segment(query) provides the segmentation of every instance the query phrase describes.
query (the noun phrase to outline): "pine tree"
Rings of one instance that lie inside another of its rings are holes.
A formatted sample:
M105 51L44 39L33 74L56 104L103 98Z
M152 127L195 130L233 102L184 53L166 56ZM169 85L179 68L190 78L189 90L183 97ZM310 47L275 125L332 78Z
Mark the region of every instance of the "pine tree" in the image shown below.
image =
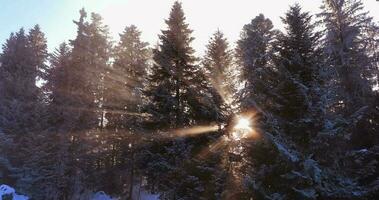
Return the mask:
M239 98L241 102L241 108L245 110L253 108L266 111L275 107L273 100L274 93L272 93L273 88L276 84L276 73L271 61L273 53L272 46L272 42L274 38L275 30L274 32L272 23L270 19L265 18L262 13L251 21L251 23L245 25L241 33L241 37L237 44L238 45L236 51L237 57L241 67L241 79L245 81L245 85L241 92L241 94Z
M120 40L114 50L114 61L111 68L110 67L105 77L105 92L104 99L105 117L107 121L106 128L111 146L112 150L109 154L110 166L114 167L127 169L127 173L120 171L108 170L114 175L108 176L111 180L113 176L121 176L130 179L124 181L130 185L128 197L133 193L134 179L134 163L136 139L143 130L142 125L143 116L142 111L143 99L142 92L147 77L148 61L150 54L148 47L148 43L141 41L141 33L136 26L132 25L125 28L124 32L120 36ZM124 187L118 187L119 191L125 192ZM106 181L111 182L112 180Z
M27 123L27 121L30 116L26 115L22 118L24 107L33 107L38 98L38 89L36 85L36 78L38 73L37 66L33 65L31 60L32 52L29 46L28 38L23 29L22 29L14 35L13 32L3 47L3 52L1 56L1 64L2 62L1 71L1 92L2 96L1 100L2 117L0 123L5 133L11 133L20 136L22 136L17 134L22 134L23 130L29 128L31 124ZM20 115L17 117L14 115Z
M284 194L290 198L295 198L292 191L285 183L283 177L291 168L297 158L296 154L293 155L288 144L291 144L283 130L286 121L277 113L283 108L281 104L282 97L281 88L283 83L287 80L288 76L283 75L283 67L276 62L275 56L280 54L275 51L278 46L276 36L281 34L277 31L273 30L273 26L270 20L266 18L261 14L255 18L248 24L244 26L237 48L237 57L241 67L241 77L245 82L245 86L242 90L239 99L242 111L251 112L256 112L254 119L254 128L258 133L260 137L256 140L243 142L240 144L243 150L240 155L243 159L238 163L242 170L237 176L246 177L246 187L239 190L233 190L233 185L228 187L228 193L246 197L251 197L259 199L270 198L279 198ZM293 91L287 93L292 94Z
M325 46L328 57L329 64L335 72L336 76L333 80L337 85L337 94L335 100L336 108L342 107L344 112L350 114L358 108L366 104L372 93L371 87L369 79L372 77L375 63L368 52L369 47L368 43L372 41L368 33L377 30L377 26L372 22L372 18L368 16L368 13L363 11L363 5L361 0L325 0L322 7L323 11L320 16L326 29Z
M96 126L96 119L93 114L91 109L95 108L93 89L91 83L89 74L95 71L91 69L90 58L90 54L93 52L90 46L89 23L85 20L87 16L86 12L83 8L80 12L80 17L79 21L74 21L78 28L77 35L75 39L70 41L72 48L72 54L69 70L72 75L68 76L70 79L70 84L69 92L67 96L70 98L71 108L75 114L74 116L75 120L75 124L73 126L74 130L87 130L92 128ZM75 141L76 139L72 140Z
M153 58L154 62L152 67L148 85L145 93L148 98L148 103L145 109L151 116L150 121L147 122L147 126L154 131L158 132L172 131L169 129L183 128L194 125L216 122L217 118L220 114L215 106L211 91L210 84L206 79L203 71L200 66L196 64L197 59L194 55L194 51L190 44L194 39L191 35L192 31L188 27L180 2L175 2L173 6L169 17L166 21L168 28L159 36L160 42L158 46L153 52ZM199 194L189 194L181 192L186 190L186 184L177 184L180 179L190 180L194 174L183 170L186 166L196 167L189 163L181 164L186 159L190 159L193 153L203 145L206 145L207 138L198 138L174 139L174 141L162 144L158 141L152 144L146 151L147 156L146 160L151 160L147 168L155 171L149 173L150 184L161 191L169 198L175 198L179 197L188 198L201 195ZM193 147L197 144L196 148Z
M378 194L374 188L378 185L372 180L377 180L377 174L372 174L368 168L378 168L377 164L373 164L375 159L366 157L367 162L351 164L342 167L335 163L350 159L349 155L356 155L355 149L366 149L371 153L377 153L377 143L378 139L374 133L379 127L376 122L379 115L377 104L378 100L377 94L372 90L374 83L372 77L376 75L378 71L377 66L377 54L374 53L373 47L378 45L377 35L378 31L378 25L373 22L372 19L364 9L362 1L358 0L324 0L321 8L323 10L320 16L325 27L325 35L324 44L327 57L328 71L334 75L328 80L330 94L328 101L330 111L327 125L324 131L330 133L335 133L330 137L324 138L320 146L320 150L326 157L333 167L350 174L349 178L354 179L363 187L369 191L366 195L367 200ZM324 146L328 146L328 153L322 150ZM368 154L364 153L358 156L361 157ZM360 169L361 173L353 169Z
M47 48L45 36L40 30L38 26L34 27L27 36L22 28L17 34L12 34L3 47L3 52L0 59L2 64L0 71L1 81L0 85L1 89L0 112L1 112L0 125L3 129L6 137L12 139L14 143L11 147L12 154L9 159L11 165L14 166L11 173L17 182L16 184L22 192L32 191L32 185L36 182L40 174L40 167L33 162L33 158L41 158L40 155L44 153L44 149L38 148L38 139L44 134L40 133L45 125L43 117L43 105L41 101L42 93L35 83L45 65L47 54Z
M180 3L175 2L172 8L169 19L165 21L169 29L163 31L159 37L161 42L158 48L154 50L154 65L152 69L152 74L149 81L151 82L147 93L151 101L150 112L153 116L156 122L162 127L170 128L184 126L197 121L206 121L214 115L213 110L206 110L206 106L211 106L212 100L207 92L207 84L204 76L200 69L196 64L197 58L193 55L194 50L190 45L194 38L190 35L192 32L185 21L185 17Z
M85 21L86 13L82 8L80 20L76 23L78 27L78 31L76 39L71 41L72 49L72 53L70 67L71 80L70 81L71 90L69 94L75 98L71 100L76 118L74 126L70 133L72 134L72 142L71 146L73 150L75 162L75 167L80 174L78 177L85 174L88 179L79 180L79 184L84 181L88 187L99 187L101 179L95 179L96 172L103 170L104 165L101 156L106 148L106 132L103 131L104 127L104 112L103 108L104 88L104 77L109 65L110 51L111 43L109 42L108 27L103 25L101 16L95 13L91 13L91 18L89 22ZM89 151L93 152L91 154L85 153Z
M108 96L106 98L105 103L110 112L107 115L108 125L106 126L120 129L124 128L126 123L131 124L137 119L132 115L141 112L142 95L142 91L147 74L149 51L146 42L142 42L140 38L141 32L133 24L132 26L126 27L124 32L120 36L120 43L115 47L114 58L115 60L111 68L106 75L106 83L105 83ZM126 112L123 114L118 114L116 113ZM114 114L115 119L112 119ZM111 112L115 111L116 114Z
M262 116L259 121L255 121L255 128L261 127L266 132L271 132L275 125L269 117L270 112L276 107L275 102L273 100L276 95L273 90L277 82L276 77L277 75L274 67L272 64L273 51L272 44L275 32L271 20L261 14L256 17L248 24L243 27L240 38L237 42L236 55L238 63L240 66L240 79L246 83L239 93L237 99L240 105L241 112L251 112L252 110ZM252 144L241 144L241 145L247 153L243 156L247 159L245 161L241 161L237 164L245 167L246 171L239 172L237 176L244 176L241 174L245 174L252 179L256 178L258 182L260 178L257 177L249 171L257 170L268 163L256 159L253 154L249 154L250 150L261 151L259 148L255 149L253 148L259 145L254 143ZM228 189L225 195L243 195L244 191L251 188L241 188L238 190L233 190L233 184L231 181L227 187ZM265 184L262 189L263 190L267 189ZM254 165L249 165L249 163L254 163Z
M39 25L35 25L34 28L29 31L28 37L29 41L29 45L30 47L33 52L33 60L34 64L37 68L38 72L37 76L38 80L45 79L45 73L47 69L47 66L46 61L48 56L47 47L47 41L44 34L41 30Z
M106 72L109 67L109 61L111 54L111 44L109 40L109 31L107 26L103 24L101 15L95 13L91 13L91 21L88 26L89 45L89 49L84 49L84 51L88 53L89 57L88 64L88 72L91 78L89 80L94 96L96 102L95 107L99 108L102 107L105 87L104 84L104 77ZM104 128L104 115L103 111L98 111L98 115L100 115L100 128ZM96 110L96 108L93 109Z
M203 59L203 65L205 69L206 75L211 85L210 87L213 89L212 96L215 105L220 115L216 121L221 122L225 121L227 117L230 113L230 107L233 100L234 94L237 88L233 85L235 77L233 73L233 53L229 46L229 44L227 40L222 32L218 30L218 31L214 33L207 46L206 54Z
M279 98L276 98L276 101L280 106L276 113L285 121L283 124L285 133L295 135L298 139L302 138L302 144L306 143L306 138L316 133L321 128L320 123L322 118L321 107L322 107L319 96L323 94L320 91L320 80L321 78L319 74L320 68L319 64L322 60L321 53L319 46L320 33L314 31L315 26L312 22L312 16L307 12L302 12L300 4L296 4L291 7L282 20L285 25L285 34L280 33L274 48L279 52L275 59L275 62L278 69L279 79L279 84L275 90Z
M104 76L109 64L110 50L110 46L107 27L102 24L100 15L92 14L90 23L86 19L87 14L83 8L80 12L80 20L74 22L78 27L77 35L75 39L70 42L70 49L67 44L62 44L59 48L53 55L51 59L51 66L47 71L47 81L45 88L49 97L49 119L48 123L53 127L47 131L49 135L45 140L57 145L46 146L49 151L54 152L59 156L59 160L48 159L52 163L48 173L52 173L49 185L50 194L49 198L72 198L86 191L80 191L80 188L98 187L99 183L87 178L90 177L95 177L96 170L102 170L103 162L99 156L104 149L104 145L99 144L106 144L101 134L103 115Z
M75 123L72 119L73 109L72 109L69 95L70 89L70 67L71 50L66 43L62 43L50 57L50 65L46 72L46 82L44 89L48 95L48 101L49 103L47 107L49 119L47 122L49 127L46 131L47 133L42 142L43 146L48 149L49 155L44 159L46 163L49 163L49 168L45 172L45 179L43 183L45 196L40 198L57 199L67 199L70 191L70 177L73 170L70 165L73 158L70 158L69 150L70 142L70 132Z
M44 131L47 126L46 121L46 114L45 105L43 104L44 96L41 88L38 87L37 101L35 104L35 115L30 117L32 117L38 122L33 125L35 129L25 141L23 145L24 151L29 153L24 161L22 176L18 181L18 186L33 197L37 198L44 192L45 176L44 171L51 166L44 160L54 155L45 147L55 144L47 143L43 140L49 136ZM46 64L48 56L47 49L47 41L44 34L37 24L33 29L30 30L27 36L28 40L28 47L31 51L30 58L30 64L37 71L35 75L35 80L41 80L44 76L47 66ZM35 84L37 88L37 83L35 83Z
M71 52L70 48L66 43L62 43L55 51L50 57L50 65L47 71L47 82L44 87L44 89L49 95L49 112L51 116L49 122L50 126L58 129L62 128L61 126L65 123L67 123L68 116L65 116L65 114L69 109L66 108L70 106L69 105L69 80L70 76L69 67ZM67 127L65 131L69 131Z
M172 8L169 19L165 21L169 29L163 31L159 37L161 42L158 48L154 50L154 63L152 76L150 77L151 87L150 95L155 108L159 109L152 112L161 123L165 123L165 126L172 127L184 125L184 121L188 116L188 113L185 117L183 96L184 90L187 86L183 79L184 79L185 68L194 68L192 66L196 59L193 55L194 50L188 45L195 39L189 35L192 33L185 21L185 17L180 2L175 2Z

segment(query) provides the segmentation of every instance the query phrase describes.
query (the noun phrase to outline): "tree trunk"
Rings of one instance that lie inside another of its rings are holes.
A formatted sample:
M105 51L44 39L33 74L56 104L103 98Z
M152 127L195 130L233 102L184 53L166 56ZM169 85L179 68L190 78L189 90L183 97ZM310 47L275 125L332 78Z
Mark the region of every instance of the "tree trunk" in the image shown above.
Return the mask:
M130 179L129 198L127 199L132 200L133 193L134 179L134 153L132 149L131 150L131 170ZM133 147L134 146L130 147L133 148Z

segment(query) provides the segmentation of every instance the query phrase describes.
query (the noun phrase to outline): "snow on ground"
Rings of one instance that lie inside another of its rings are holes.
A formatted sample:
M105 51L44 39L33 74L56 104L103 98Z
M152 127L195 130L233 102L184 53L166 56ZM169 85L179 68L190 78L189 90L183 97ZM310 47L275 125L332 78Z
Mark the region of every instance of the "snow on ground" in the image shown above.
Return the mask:
M29 198L27 196L15 194L13 196L13 200L28 200Z
M16 193L15 192L15 190L11 187L7 185L1 185L0 188L0 198L1 196L1 195L12 194Z
M93 198L91 199L94 200L116 200L106 194L102 191L99 192L95 193Z
M2 200L2 197L5 195L12 195L13 197L13 199L11 200L28 200L29 198L23 195L18 195L15 191L15 189L7 185L3 185L5 184L1 185L0 186L0 200Z

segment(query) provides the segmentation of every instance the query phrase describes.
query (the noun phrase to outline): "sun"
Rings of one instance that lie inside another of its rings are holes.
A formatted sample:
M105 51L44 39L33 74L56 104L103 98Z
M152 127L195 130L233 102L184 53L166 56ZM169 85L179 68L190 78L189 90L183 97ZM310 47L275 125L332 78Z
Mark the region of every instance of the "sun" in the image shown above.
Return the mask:
M253 131L253 129L251 119L242 116L238 116L237 119L236 123L233 128L231 135L233 140L239 141L240 140L244 138L247 138Z
M239 118L236 125L234 127L235 129L246 130L251 130L251 123L249 119L243 117L239 117Z

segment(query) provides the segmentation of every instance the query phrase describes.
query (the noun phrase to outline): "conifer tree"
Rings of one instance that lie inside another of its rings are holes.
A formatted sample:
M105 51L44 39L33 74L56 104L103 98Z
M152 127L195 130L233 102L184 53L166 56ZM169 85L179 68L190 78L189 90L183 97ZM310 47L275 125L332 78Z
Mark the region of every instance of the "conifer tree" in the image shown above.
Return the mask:
M159 47L154 50L154 65L152 69L152 74L149 80L151 82L147 94L151 100L150 111L157 123L162 127L170 128L174 127L178 127L199 121L209 120L215 113L211 110L206 110L206 106L211 106L212 100L207 93L207 84L204 76L201 72L199 67L196 63L197 59L194 55L194 50L189 44L195 39L190 35L192 32L185 21L185 17L180 2L175 2L172 8L169 19L165 21L169 29L161 31Z
M77 194L79 189L83 188L84 182L84 173L89 164L88 159L84 159L83 156L87 150L85 141L88 131L96 128L97 122L97 117L93 109L96 108L94 92L90 79L91 70L92 65L90 64L91 60L90 53L93 49L90 49L90 43L89 24L86 20L87 14L83 8L80 12L80 16L79 21L73 21L77 26L77 37L69 42L72 48L70 62L68 66L69 77L68 86L68 93L66 94L68 99L68 105L66 108L70 113L73 124L69 125L68 138L70 138L70 143L68 151L71 165L71 169L68 174L70 187L68 191L69 198Z
M67 108L70 106L69 101L69 80L70 72L69 65L70 61L71 51L69 47L66 43L62 43L55 51L50 57L50 65L47 71L47 82L44 87L45 91L50 94L48 98L49 98L49 112L51 116L49 122L48 120L49 125L53 127L58 130L71 123L67 123L68 117L70 113L65 115L70 109ZM65 131L70 130L66 126Z
M46 131L48 136L42 141L49 145L44 145L53 156L49 155L45 162L49 163L49 168L45 172L46 177L43 183L44 184L45 196L41 198L56 199L67 199L70 191L72 191L70 187L70 179L74 170L71 166L73 159L69 153L70 139L70 132L75 123L72 119L73 110L69 95L71 86L70 77L70 66L71 50L66 43L62 43L50 57L50 66L46 72L46 83L43 89L49 94L48 99L49 103L47 107L49 119L47 121L49 127Z
M92 65L90 64L91 60L90 54L95 50L90 48L90 43L89 24L86 20L87 14L83 8L80 12L80 17L79 21L73 21L77 26L77 35L75 39L70 41L70 45L72 46L72 56L70 61L69 71L73 75L69 76L70 80L70 85L68 97L70 98L71 108L74 113L77 113L74 116L76 124L73 125L74 130L87 130L92 128L96 126L96 118L93 114L91 109L93 109L96 107L94 102L95 98L93 93L93 89L91 83L89 75L96 71L91 69ZM76 140L75 138L73 142Z
M175 2L171 10L170 17L166 20L167 28L161 32L159 45L153 52L153 57L154 61L149 79L149 84L145 92L149 100L145 110L152 116L148 124L152 130L157 132L168 131L170 135L170 129L183 128L193 125L204 124L208 124L216 121L218 114L210 88L202 69L196 64L197 59L194 55L194 50L190 45L194 38L191 35L192 31L188 27L180 2ZM186 184L177 184L178 179L182 179L191 180L192 173L183 171L183 168L197 166L191 163L181 164L186 158L189 159L195 151L194 146L204 142L204 138L192 139L176 139L163 145L158 143L154 143L146 150L148 157L150 169L154 170L149 177L152 185L158 186L158 189L170 198L182 197L193 198L192 194L180 192L186 190Z
M88 72L90 77L89 81L94 95L95 100L95 106L94 110L102 108L105 87L104 84L104 77L106 72L109 67L109 61L111 54L111 43L109 40L109 31L107 25L103 25L102 18L98 13L91 13L91 20L88 26L89 45L89 49L84 49L84 51L88 53L89 57L88 64ZM104 115L103 111L97 111L97 115L99 115L100 121L100 128L102 129L104 126Z
M333 79L336 84L337 93L335 99L334 107L338 108L342 108L345 114L351 113L361 106L366 105L369 100L372 93L370 82L370 78L374 75L373 70L375 70L373 58L368 51L370 46L368 43L372 41L368 33L378 31L377 26L372 22L372 18L368 16L368 13L363 11L363 4L361 0L324 0L322 7L323 12L319 15L322 19L322 21L325 26L325 48L328 55L328 61L335 73L336 77Z
M203 59L203 65L205 69L205 73L213 89L212 96L214 103L220 115L217 120L219 122L225 121L225 118L229 115L230 109L230 105L233 100L236 89L233 83L235 83L233 79L235 77L233 73L233 53L229 46L229 44L227 40L222 32L218 30L214 34L208 43L205 57Z
M237 57L241 67L241 76L242 80L246 81L243 89L239 98L241 102L242 109L250 109L255 107L255 109L267 110L272 109L275 107L273 100L274 93L272 93L273 88L277 81L276 78L276 73L271 61L273 52L272 43L275 32L271 20L266 18L262 13L251 21L251 23L245 25L241 33L241 37L237 44L238 45L236 51Z
M42 94L40 88L37 87L36 81L42 69L44 68L47 56L46 41L38 26L34 27L27 36L22 28L17 34L12 34L3 47L3 52L0 58L1 66L0 71L1 81L0 85L1 89L0 112L0 124L6 137L13 140L13 144L10 150L14 152L9 158L10 164L13 168L12 175L17 181L17 186L24 192L31 192L32 184L36 182L40 174L39 165L33 163L32 157L39 158L45 153L43 149L38 148L38 138L43 137L42 128L45 126L43 117L43 109L41 100Z
M47 41L44 34L41 30L39 25L35 25L34 28L29 31L28 37L29 41L29 45L31 49L33 52L33 60L34 64L37 68L38 72L37 77L39 79L46 79L45 75L47 68L47 66L46 61L48 56L47 47Z
M2 96L1 100L2 117L0 123L5 133L22 134L24 128L31 128L27 122L28 115L21 110L27 107L33 107L37 101L38 97L38 89L36 85L36 80L38 72L37 66L32 64L32 51L29 47L29 42L24 30L22 28L18 33L12 34L3 47L3 52L1 56L1 92ZM22 117L25 113L24 119ZM21 115L16 117L15 115Z
M107 121L106 128L108 139L112 147L109 158L111 162L110 167L126 168L128 172L110 170L110 174L114 172L113 176L107 176L111 179L115 176L121 176L125 178L129 177L128 180L123 179L129 186L129 195L123 194L130 197L133 192L134 183L135 155L136 135L141 133L143 130L142 124L143 118L142 110L143 100L142 92L147 76L148 61L150 53L146 42L141 41L141 33L136 26L132 25L125 28L124 32L120 36L120 40L114 49L114 61L112 65L105 76L105 88L104 99L105 117ZM119 190L125 192L125 188L119 187ZM113 181L109 179L107 182Z
M107 116L108 124L107 126L121 129L125 128L125 124L136 124L132 121L137 119L132 117L134 112L134 114L141 112L142 98L142 90L145 83L144 82L147 76L147 71L149 55L149 50L146 42L141 41L140 37L141 33L136 26L132 25L125 28L124 32L120 36L120 41L115 48L114 57L115 60L112 66L108 71L106 78L106 100L105 104L110 111ZM115 119L112 119L114 115L111 110L113 110L119 113L125 112L125 114L115 114Z
M325 128L327 132L336 132L343 136L339 137L336 133L332 139L338 138L338 143L328 138L324 139L322 144L329 147L326 154L329 161L340 170L346 170L351 173L350 177L355 179L360 185L365 187L370 191L366 195L368 199L377 194L371 189L378 186L372 181L377 174L370 173L366 166L377 167L377 164L370 165L374 159L369 156L365 162L355 165L355 167L361 169L363 173L356 172L345 167L340 167L337 163L343 160L349 159L349 156L342 156L345 154L354 155L354 149L371 149L368 151L378 153L376 148L378 139L374 133L378 130L379 126L376 122L379 116L378 105L378 97L373 90L373 77L378 73L377 64L377 56L372 47L378 45L377 35L378 31L378 26L364 9L362 0L324 0L320 16L325 27L325 31L324 48L326 53L329 73L333 75L328 81L329 87L328 93L330 93L328 100L329 112L328 124ZM325 150L321 152L325 155ZM320 148L324 149L322 145Z
M78 191L83 187L97 187L98 183L86 177L92 177L96 170L101 170L103 165L100 157L95 152L99 152L104 146L94 144L106 143L99 130L103 127L103 113L102 109L104 90L104 78L108 65L110 53L110 45L106 26L102 25L101 18L99 15L92 13L90 22L86 21L87 14L83 8L80 12L80 20L74 22L78 27L76 39L70 41L71 49L66 44L62 44L52 57L51 61L52 67L47 70L48 74L46 88L49 95L49 106L50 116L49 123L55 128L48 131L51 138L56 138L55 142L60 144L58 148L50 147L60 156L60 160L51 161L64 168L60 170L53 168L50 169L54 175L52 181L57 181L63 172L67 179L60 179L62 180L59 186L64 191L60 194L56 194L56 198L61 198L63 194L67 198L75 198L75 195L80 195L84 191ZM50 190L56 190L52 184Z
M321 95L319 82L321 78L319 75L320 67L319 63L322 61L321 53L319 46L320 33L314 31L314 23L312 23L312 16L307 12L302 12L301 8L299 4L294 4L289 10L282 19L285 26L286 33L279 33L275 48L278 52L278 56L276 56L275 63L278 69L279 83L275 90L279 98L274 98L280 106L276 112L285 122L283 124L284 132L290 135L295 135L299 138L302 138L302 144L306 143L306 139L321 127L320 122L322 118L320 98Z

